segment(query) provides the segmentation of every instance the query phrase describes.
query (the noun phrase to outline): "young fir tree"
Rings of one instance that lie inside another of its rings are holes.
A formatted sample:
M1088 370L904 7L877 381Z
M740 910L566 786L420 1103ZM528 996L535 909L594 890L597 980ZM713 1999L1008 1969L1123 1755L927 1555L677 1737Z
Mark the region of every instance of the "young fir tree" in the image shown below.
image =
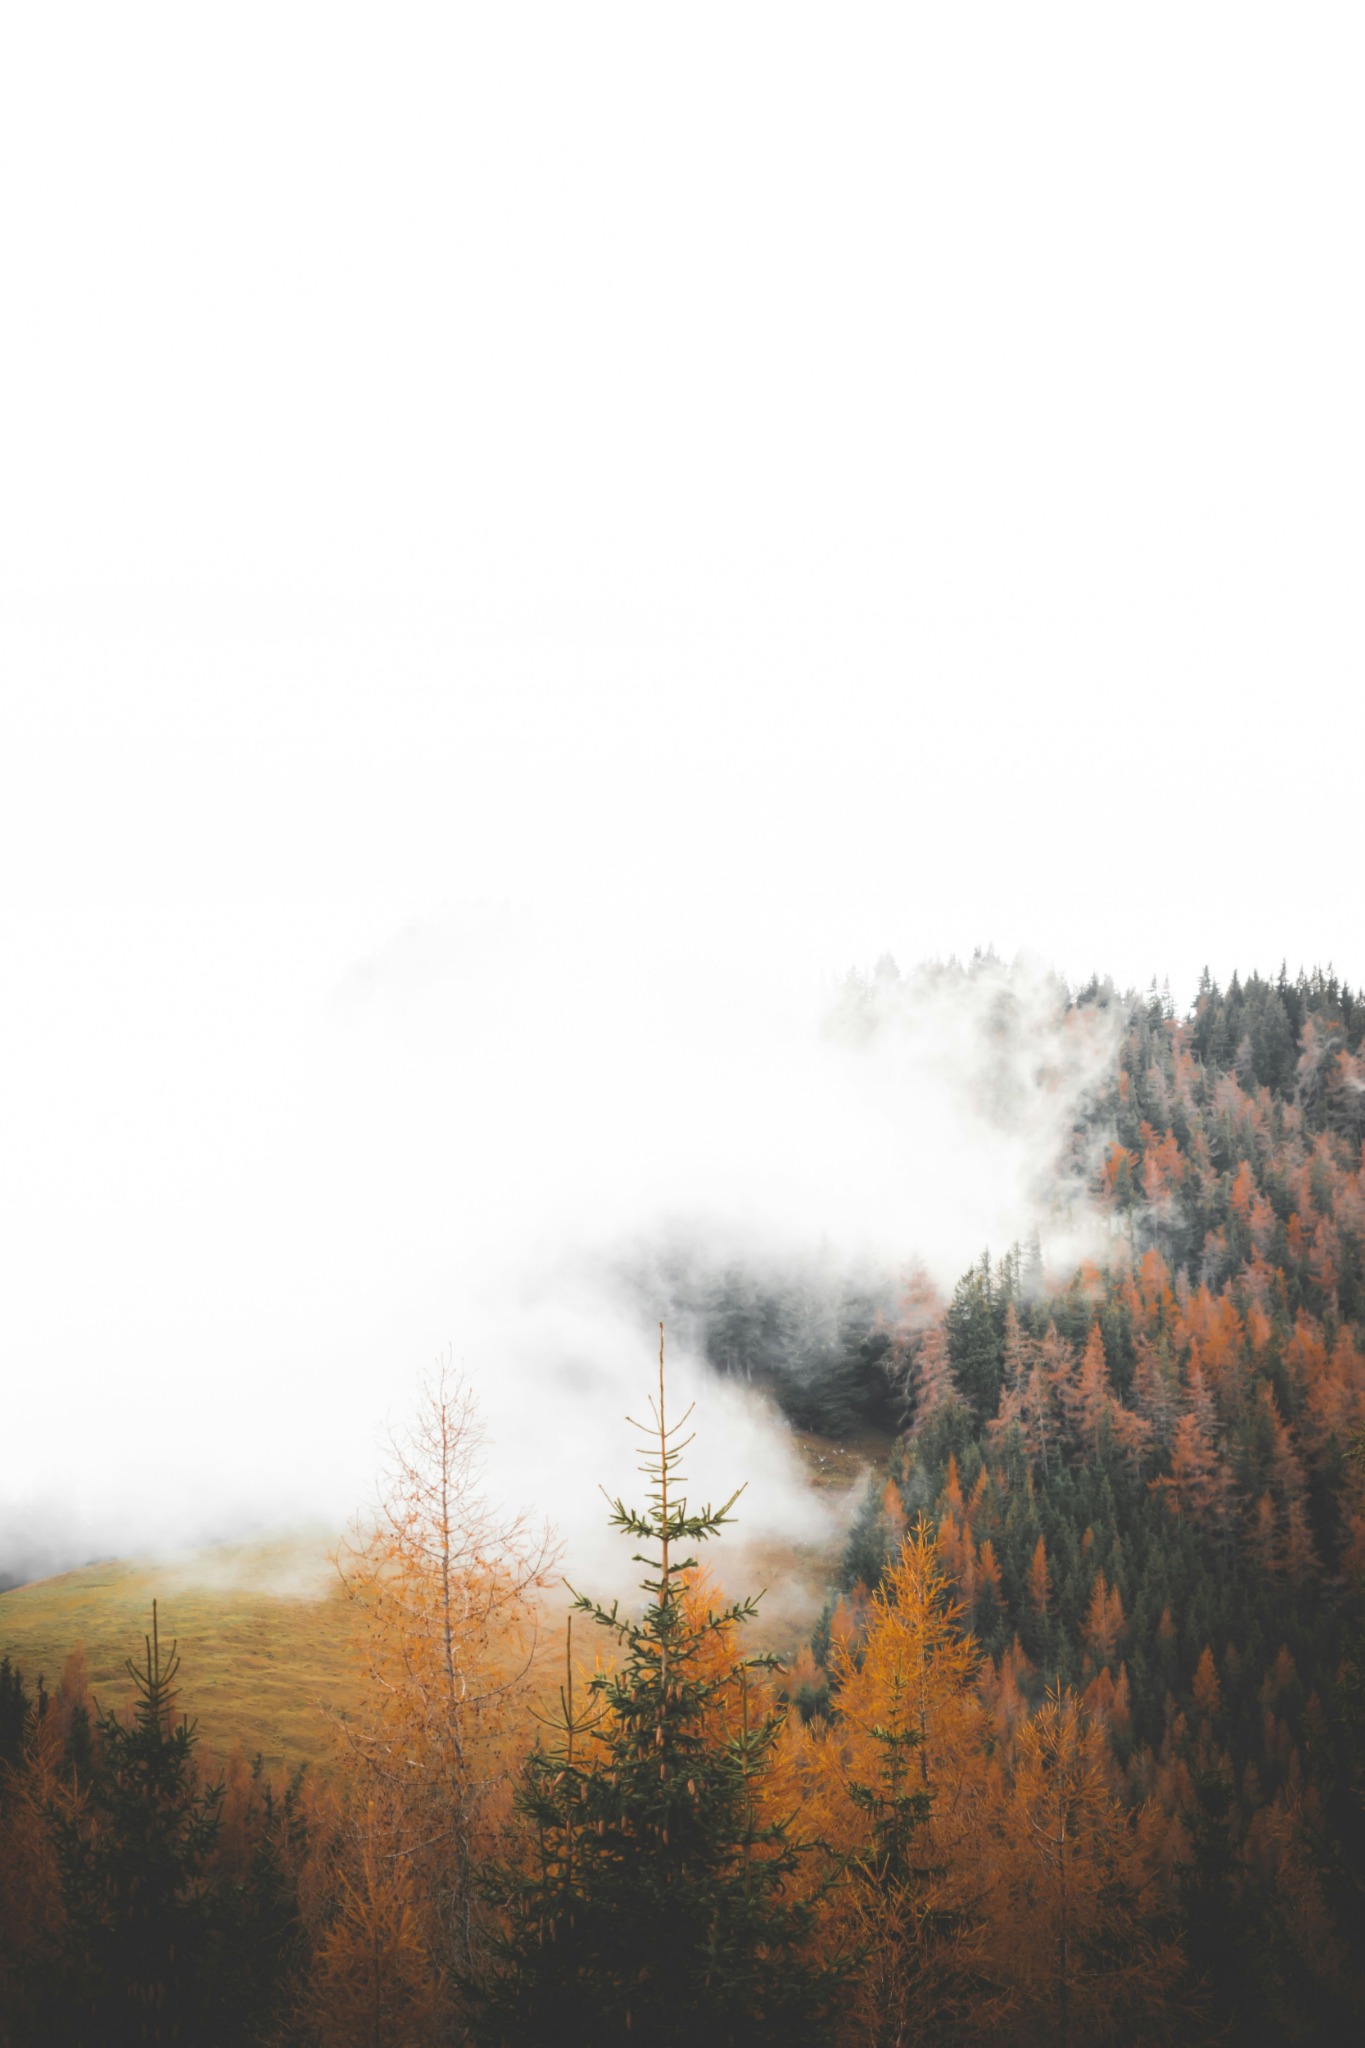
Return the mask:
M819 2039L828 1978L800 1954L810 1928L810 1908L788 1896L797 1855L784 1827L760 1816L760 1786L782 1723L757 1700L752 1675L774 1659L736 1656L727 1646L757 1610L751 1599L716 1609L688 1595L696 1560L685 1552L726 1525L738 1492L720 1508L689 1509L678 1467L690 1438L666 1418L661 1324L658 1395L649 1425L632 1424L647 1438L648 1506L643 1512L612 1502L613 1526L647 1546L646 1607L638 1619L576 1594L575 1606L614 1639L615 1662L589 1682L587 1709L574 1703L571 1658L553 1742L537 1747L525 1769L515 1803L529 1844L526 1865L504 1894L509 1917L502 1971L487 2004L485 2039L522 2048L610 2048L613 2043L756 2045Z
M50 2039L102 2048L121 2048L121 2044L215 2043L224 2038L228 2004L221 1968L222 1908L210 1866L218 1835L222 1786L201 1787L194 1766L195 1729L185 1718L172 1724L179 1660L174 1647L163 1664L154 1602L152 1634L146 1640L145 1669L127 1661L138 1696L129 1722L108 1711L98 1715L98 1754L86 1798L55 1813L67 1936L66 1952L51 1999Z

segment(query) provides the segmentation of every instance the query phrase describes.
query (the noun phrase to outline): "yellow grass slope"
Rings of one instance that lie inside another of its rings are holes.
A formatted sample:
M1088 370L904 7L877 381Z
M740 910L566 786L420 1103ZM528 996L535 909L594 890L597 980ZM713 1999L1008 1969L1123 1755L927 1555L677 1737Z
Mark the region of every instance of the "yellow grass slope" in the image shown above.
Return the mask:
M202 1743L222 1754L239 1740L249 1757L261 1752L267 1765L288 1768L325 1759L333 1738L325 1706L344 1710L356 1695L356 1672L348 1644L347 1610L327 1561L327 1539L292 1537L220 1547L174 1559L103 1562L0 1593L0 1652L18 1663L31 1695L40 1672L51 1690L70 1651L83 1645L92 1692L103 1707L122 1707L133 1694L124 1660L140 1657L156 1598L162 1643L177 1640L181 1657L179 1707L197 1723Z
M91 1689L102 1707L122 1708L133 1696L124 1660L141 1657L155 1597L163 1642L177 1640L181 1658L179 1707L195 1721L204 1746L223 1755L238 1741L249 1758L259 1753L271 1769L327 1764L336 1736L327 1708L345 1713L361 1696L361 1672L350 1630L350 1611L328 1556L333 1538L320 1532L223 1545L171 1558L105 1561L0 1593L0 1651L18 1664L31 1695L40 1672L52 1690L69 1653L83 1646ZM748 1644L786 1656L794 1652L813 1625L836 1567L842 1537L825 1532L811 1544L748 1544L741 1540L718 1544L707 1562L732 1598L768 1588ZM885 1455L885 1440L872 1437L843 1445L800 1433L795 1438L813 1485L852 1502ZM559 1641L566 1596L556 1587L546 1594L547 1640Z

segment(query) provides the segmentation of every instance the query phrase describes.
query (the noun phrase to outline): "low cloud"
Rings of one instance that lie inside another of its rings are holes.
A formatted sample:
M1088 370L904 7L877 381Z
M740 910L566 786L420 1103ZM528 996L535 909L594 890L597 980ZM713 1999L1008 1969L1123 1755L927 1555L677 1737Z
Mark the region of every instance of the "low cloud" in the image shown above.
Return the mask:
M727 1263L860 1262L888 1287L913 1259L945 1289L977 1253L1040 1234L1045 1256L1061 1266L1094 1242L1081 1114L1116 1054L1116 1012L1068 1009L1059 983L1027 961L896 973L888 963L853 982L789 970L695 936L616 933L608 944L497 905L419 920L319 971L252 972L225 986L223 957L186 948L172 1030L141 1032L136 961L125 961L122 1035L101 1049L113 1099L80 1120L62 1258L37 1230L8 1311L11 1356L26 1358L2 1457L11 1559L53 1561L320 1518L338 1526L371 1492L385 1420L401 1425L421 1375L447 1350L471 1377L488 1425L490 1491L559 1525L575 1571L613 1570L602 1495L638 1488L626 1411L640 1416L652 1383L660 1304L640 1285L652 1248L683 1243ZM833 1541L848 1503L810 1490L790 1435L765 1396L710 1374L681 1323L669 1339L672 1395L698 1404L692 1492L722 1498L746 1479L741 1526L751 1544Z

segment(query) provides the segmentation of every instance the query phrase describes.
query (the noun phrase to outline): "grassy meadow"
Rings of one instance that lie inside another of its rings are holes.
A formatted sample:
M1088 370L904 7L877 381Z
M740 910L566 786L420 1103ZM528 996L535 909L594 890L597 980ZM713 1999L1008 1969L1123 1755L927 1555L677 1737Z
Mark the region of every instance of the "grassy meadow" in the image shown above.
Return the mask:
M0 1593L0 1652L18 1663L31 1694L40 1672L51 1691L71 1650L84 1647L92 1692L102 1706L121 1707L133 1694L124 1660L141 1656L156 1597L161 1640L177 1640L181 1657L180 1705L197 1723L202 1742L223 1753L239 1739L248 1756L260 1752L268 1765L286 1767L325 1760L333 1737L325 1706L344 1709L357 1687L348 1648L347 1611L327 1559L327 1538L290 1536L223 1546L170 1559L106 1560Z

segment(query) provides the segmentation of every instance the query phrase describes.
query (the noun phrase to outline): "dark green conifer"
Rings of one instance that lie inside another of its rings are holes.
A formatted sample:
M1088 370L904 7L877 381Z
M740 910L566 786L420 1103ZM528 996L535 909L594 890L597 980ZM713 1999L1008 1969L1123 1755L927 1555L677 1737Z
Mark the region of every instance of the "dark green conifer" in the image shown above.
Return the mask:
M1004 1313L997 1303L989 1253L984 1253L978 1265L970 1269L958 1283L945 1316L949 1355L957 1385L981 1423L996 1415L1002 1384L1002 1350L1000 1326Z
M503 1888L511 1925L502 1947L503 1971L487 2004L484 2037L520 2048L612 2048L619 2043L744 2045L821 2039L824 1978L798 1955L809 1926L808 1910L787 1895L797 1853L782 1828L759 1819L754 1792L781 1724L750 1695L750 1675L771 1658L708 1659L708 1649L753 1618L756 1603L747 1600L698 1614L685 1598L691 1548L727 1524L737 1494L718 1508L689 1509L677 1464L691 1439L666 1420L661 1325L658 1397L645 1435L649 1506L642 1512L613 1501L612 1525L645 1545L647 1605L638 1619L579 1595L574 1607L614 1639L615 1665L590 1681L586 1703L574 1698L571 1661L551 1741L538 1747L524 1772L516 1807L535 1847L529 1872ZM739 1687L739 1729L727 1739L714 1734L713 1711Z
M30 1716L30 1705L20 1670L6 1655L0 1662L0 1765L16 1765L20 1758Z
M55 1814L69 1942L53 2004L54 2037L92 2048L122 2048L122 2044L211 2044L223 2039L222 1987L214 1967L220 1931L219 1899L208 1869L219 1829L222 1786L201 1787L194 1766L195 1728L185 1719L172 1723L179 1661L174 1645L163 1663L155 1606L144 1666L126 1665L138 1691L133 1713L126 1722L110 1711L99 1711L97 1752L86 1802Z

